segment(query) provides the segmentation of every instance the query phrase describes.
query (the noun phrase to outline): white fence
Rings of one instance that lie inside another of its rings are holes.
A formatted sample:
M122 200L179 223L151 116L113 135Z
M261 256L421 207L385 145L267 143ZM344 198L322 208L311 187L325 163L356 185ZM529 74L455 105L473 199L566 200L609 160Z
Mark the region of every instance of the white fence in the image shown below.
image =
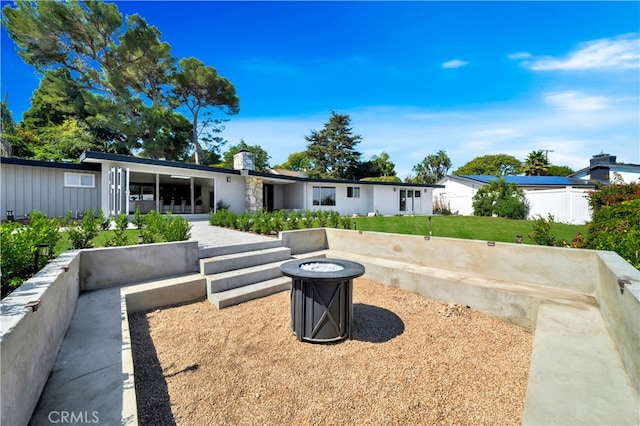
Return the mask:
M568 187L563 189L535 190L525 191L526 197L530 204L529 218L531 219L539 215L546 218L549 214L553 215L555 221L571 224L582 224L591 220L591 213L587 197L589 190Z

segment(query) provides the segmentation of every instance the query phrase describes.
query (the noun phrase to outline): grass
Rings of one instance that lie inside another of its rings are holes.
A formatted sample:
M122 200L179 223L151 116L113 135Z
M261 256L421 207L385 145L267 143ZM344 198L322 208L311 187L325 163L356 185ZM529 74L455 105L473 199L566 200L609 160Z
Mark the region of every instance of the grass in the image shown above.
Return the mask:
M92 241L94 247L103 247L107 246L107 242L114 237L116 231L110 230L105 231L100 231L99 233ZM73 249L69 240L68 233L63 231L61 234L61 238L55 247L53 256L57 256L67 250ZM129 245L134 245L138 243L138 236L140 231L136 229L129 229L125 231Z
M436 237L444 237L502 242L515 242L516 235L522 235L524 244L535 244L527 235L533 231L533 220L514 220L491 217L461 216L431 216L431 225L432 235ZM429 235L429 216L378 216L376 217L363 217L352 219L357 225L358 230L417 235ZM577 233L587 234L587 225L571 225L559 223L553 223L551 227L551 233L559 240L571 241ZM92 242L94 247L104 247L109 239L113 238L114 230L100 232ZM62 231L62 237L55 248L54 256L72 248L67 233ZM135 229L125 231L130 245L137 244L139 231Z
M461 216L431 216L431 236L503 242L515 242L517 235L522 235L524 244L535 244L527 235L533 231L533 220L515 220L493 217ZM429 216L403 216L379 217L363 217L354 219L358 230L418 235L430 235ZM551 234L559 240L571 241L577 233L587 234L587 225L571 225L560 223L553 223L551 227Z

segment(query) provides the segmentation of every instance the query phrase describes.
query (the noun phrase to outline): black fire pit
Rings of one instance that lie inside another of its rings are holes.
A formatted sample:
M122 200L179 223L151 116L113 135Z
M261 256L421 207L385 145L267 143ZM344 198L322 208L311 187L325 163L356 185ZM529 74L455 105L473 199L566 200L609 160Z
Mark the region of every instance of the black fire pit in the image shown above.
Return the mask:
M310 258L294 260L283 263L280 267L283 274L292 278L291 301L291 327L299 341L320 342L330 342L351 338L352 306L352 295L353 279L363 275L365 270L363 265L354 262L338 259Z

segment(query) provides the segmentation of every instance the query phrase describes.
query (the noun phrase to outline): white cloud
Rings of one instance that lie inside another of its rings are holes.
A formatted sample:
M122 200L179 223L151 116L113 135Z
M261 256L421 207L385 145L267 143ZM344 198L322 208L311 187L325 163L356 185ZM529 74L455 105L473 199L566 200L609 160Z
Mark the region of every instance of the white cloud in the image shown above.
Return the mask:
M443 112L413 107L387 106L373 106L339 111L350 115L353 132L364 137L358 148L365 160L383 151L389 154L399 176L403 179L412 173L412 167L428 155L444 149L453 162L452 171L479 156L503 153L524 160L532 150L553 150L548 157L553 164L566 165L576 170L587 167L592 156L602 151L617 155L619 161L640 164L638 145L640 130L638 126L639 97L607 98L575 92L555 92L524 106L520 103L505 103L501 105L474 109L460 109ZM306 149L305 135L322 128L329 117L328 113L296 117L277 117L256 119L233 117L222 135L234 145L242 138L248 143L261 145L270 155L272 164L285 162L289 154ZM608 107L606 114L602 114L601 104ZM579 109L580 101L591 106Z
M575 50L562 57L539 57L531 61L522 64L535 71L568 70L609 69L635 69L640 68L640 36L636 33L631 33L609 38L594 40L583 43Z
M577 91L572 91L568 91L556 92L552 92L545 94L544 98L546 102L562 110L576 111L580 112L591 111L598 111L608 109L609 105L609 99L602 96L591 96L585 95Z
M442 64L442 68L449 69L453 69L462 67L468 65L468 62L457 59L453 59Z

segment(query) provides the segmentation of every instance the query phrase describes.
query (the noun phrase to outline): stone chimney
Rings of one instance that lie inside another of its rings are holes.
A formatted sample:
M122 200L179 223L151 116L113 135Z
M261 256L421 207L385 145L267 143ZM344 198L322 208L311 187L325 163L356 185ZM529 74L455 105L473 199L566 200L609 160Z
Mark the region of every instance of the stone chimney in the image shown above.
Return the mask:
M233 160L234 158L234 170L254 170L254 161L255 157L253 153L243 150L234 155Z

